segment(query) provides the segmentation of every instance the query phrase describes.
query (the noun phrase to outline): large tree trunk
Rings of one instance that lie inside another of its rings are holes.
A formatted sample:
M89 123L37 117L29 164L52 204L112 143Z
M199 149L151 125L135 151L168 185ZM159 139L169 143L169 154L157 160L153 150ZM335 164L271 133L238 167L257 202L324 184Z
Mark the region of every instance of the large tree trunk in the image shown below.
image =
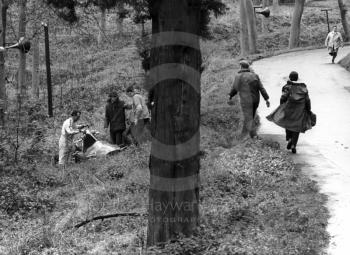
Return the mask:
M150 179L149 202L148 234L147 245L153 245L174 238L180 233L190 237L198 225L199 209L199 149L200 135L199 131L200 123L200 77L201 55L199 43L200 17L200 6L201 0L156 0L151 2L152 28L152 39L150 79L148 85L153 94L154 107L152 111L152 144L150 160Z
M117 7L117 26L118 34L122 35L123 33L123 23L124 17L123 17L125 9L124 10L124 6L123 2L118 2Z
M350 33L349 26L347 21L346 12L347 14L347 9L344 3L343 4L343 0L338 0L338 3L340 10L341 19L345 35L345 41L349 41L350 37Z
M20 49L19 53L19 57L20 57L19 61L18 78L18 84L19 94L21 98L25 98L27 97L26 78L25 80L26 72L26 54L22 51ZM19 38L21 37L25 37L26 31L26 4L27 0L19 0Z
M0 55L0 126L6 125L5 124L6 100L6 92L5 71L5 57L3 52L1 52ZM0 44L1 46L5 46L6 33L6 17L7 13L8 5L6 1L0 0L0 27L1 31L0 36Z
M99 27L98 44L100 46L101 46L104 40L104 38L106 35L106 10L105 8L101 8L101 14Z
M305 1L306 0L296 0L292 19L292 23L290 33L289 44L289 48L291 49L297 47L298 47L299 43L300 31L300 25L304 7Z
M259 15L261 16L261 21L262 27L261 27L263 35L264 33L265 35L268 31L268 24L269 20L265 17L263 15ZM268 6L268 2L270 1L267 0L262 0L262 7L264 8Z
M249 43L248 34L247 19L247 15L246 11L245 2L247 0L240 0L240 40L241 56L244 57L248 55L249 51Z
M32 66L32 98L38 100L39 98L39 81L40 83L39 76L40 55L39 48L39 36L40 35L36 34L33 39L32 42L33 59ZM35 20L34 19L33 30L36 31L40 28L40 24ZM38 0L34 0L34 6L36 7L35 9L39 8L39 4Z
M246 11L247 15L246 14L247 19L249 40L249 51L252 55L253 54L257 53L257 48L256 43L257 45L257 36L256 23L254 10L252 0L246 0L245 3L246 7Z

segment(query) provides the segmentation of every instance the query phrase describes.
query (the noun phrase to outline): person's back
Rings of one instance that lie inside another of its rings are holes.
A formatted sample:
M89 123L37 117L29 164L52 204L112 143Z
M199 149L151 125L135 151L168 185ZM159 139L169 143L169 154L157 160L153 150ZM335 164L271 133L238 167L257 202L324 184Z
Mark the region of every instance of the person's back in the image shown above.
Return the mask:
M140 94L136 93L133 97L133 101L134 113L136 116L133 117L136 117L138 119L149 119L149 112L148 108L146 104L145 98Z

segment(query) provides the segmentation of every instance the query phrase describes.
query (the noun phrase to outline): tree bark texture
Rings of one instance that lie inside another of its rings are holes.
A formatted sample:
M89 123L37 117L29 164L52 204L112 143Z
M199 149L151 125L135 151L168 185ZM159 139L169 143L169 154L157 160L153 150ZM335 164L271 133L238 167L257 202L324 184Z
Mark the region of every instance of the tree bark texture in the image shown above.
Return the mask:
M291 26L289 42L289 47L290 49L298 47L299 43L300 33L300 25L304 7L305 1L306 0L296 0L295 3Z
M1 52L0 55L0 126L6 125L5 124L5 123L6 101L7 99L6 92L5 71L5 56L4 52ZM1 31L0 38L0 44L1 46L5 46L6 31L6 18L8 6L6 1L0 0L0 16L1 14L0 20L1 24L0 27Z
M101 12L99 28L98 43L99 46L101 46L104 41L104 39L106 31L106 10L105 8L101 8Z
M245 3L246 0L240 0L240 40L241 56L244 57L248 55L249 51L249 42L248 35L247 18L247 14L246 10Z
M349 25L347 21L347 9L343 1L344 0L338 0L339 10L340 8L340 13L342 24L344 30L345 36L345 41L349 41L350 37L350 34Z
M199 43L200 17L200 0L156 0L151 2L150 7L152 19L152 41L150 78L147 84L149 90L152 94L155 105L152 109L152 143L150 160L149 164L150 170L149 208L148 227L148 237L147 242L149 246L175 238L180 233L190 237L198 225L199 209L199 147L200 135L199 131L200 123L200 78L201 56Z
M261 30L263 34L266 34L268 31L268 25L269 19L265 17L262 15L260 15L261 21L261 27L262 25ZM268 7L268 2L270 1L266 0L262 0L262 6L263 8Z
M18 84L19 94L21 98L26 98L27 96L27 86L25 77L26 73L26 54L22 51L20 49L19 54L19 59L18 80ZM25 37L26 31L26 6L27 0L19 0L19 31L18 35L20 39L20 37Z
M124 18L121 16L124 15L124 6L123 2L118 2L117 5L117 26L118 34L122 35L123 33L123 22Z
M273 0L273 12L277 13L279 8L279 0Z
M248 36L249 42L249 53L252 54L258 53L257 52L257 45L256 47L257 41L257 35L256 22L254 10L252 0L247 0L245 1L246 9L246 14L247 12L246 18L247 16L248 33L249 37Z
M32 42L33 59L32 66L32 98L38 100L39 98L39 87L40 83L39 74L40 57L39 44L39 34L36 34L33 39ZM40 27L39 21L35 20L32 22L34 22L33 27L34 31L38 31ZM39 4L38 0L34 0L34 5L36 8L34 9L38 9L40 7Z

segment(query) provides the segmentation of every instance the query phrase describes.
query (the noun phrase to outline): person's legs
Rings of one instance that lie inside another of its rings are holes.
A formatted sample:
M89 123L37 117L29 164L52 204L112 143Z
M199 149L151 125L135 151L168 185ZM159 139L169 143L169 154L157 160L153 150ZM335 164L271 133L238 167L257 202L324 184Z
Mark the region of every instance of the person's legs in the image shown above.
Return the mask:
M292 153L296 153L296 148L299 137L299 134L301 133L297 132L292 132L291 139L291 145Z
M115 131L115 139L116 143L114 144L118 145L118 146L123 144L123 131L125 130L117 130L119 131Z
M289 130L286 129L285 132L286 130L286 141L288 141L287 148L287 149L291 149L292 143L292 134L293 132Z
M67 154L68 152L67 143L65 139L61 137L59 140L59 160L58 164L61 166L64 166L66 164L67 160Z
M337 56L338 49L333 48L333 52L332 63L334 63L334 61Z
M117 140L116 139L116 135L117 131L114 131L110 130L110 136L111 144L116 144Z

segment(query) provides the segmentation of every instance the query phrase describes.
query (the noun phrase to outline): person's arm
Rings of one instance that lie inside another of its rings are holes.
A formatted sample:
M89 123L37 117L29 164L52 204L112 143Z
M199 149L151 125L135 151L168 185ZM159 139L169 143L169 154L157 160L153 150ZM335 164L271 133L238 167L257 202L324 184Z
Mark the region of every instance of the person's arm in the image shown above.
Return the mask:
M330 34L328 34L325 40L325 46L328 47L329 37L330 39Z
M80 132L79 130L74 128L73 126L73 122L71 118L69 121L64 124L64 128L66 132L66 133L71 134L76 134Z
M289 95L289 88L286 86L285 85L282 89L282 94L280 100L280 104L281 104L285 103L288 99Z
M142 109L143 109L141 100L140 96L134 96L133 101L134 99L135 111L135 120L134 120L136 124L137 121L140 117L142 113Z
M307 111L311 111L311 101L308 93L307 92L306 98L305 107Z
M238 92L239 80L239 76L237 75L234 80L232 88L229 94L230 98L229 97L230 101Z
M261 94L266 102L267 107L270 107L269 96L261 81L259 77L257 76L258 83L258 87Z
M104 128L108 128L109 127L110 121L108 111L108 105L106 105L105 112L104 127Z

